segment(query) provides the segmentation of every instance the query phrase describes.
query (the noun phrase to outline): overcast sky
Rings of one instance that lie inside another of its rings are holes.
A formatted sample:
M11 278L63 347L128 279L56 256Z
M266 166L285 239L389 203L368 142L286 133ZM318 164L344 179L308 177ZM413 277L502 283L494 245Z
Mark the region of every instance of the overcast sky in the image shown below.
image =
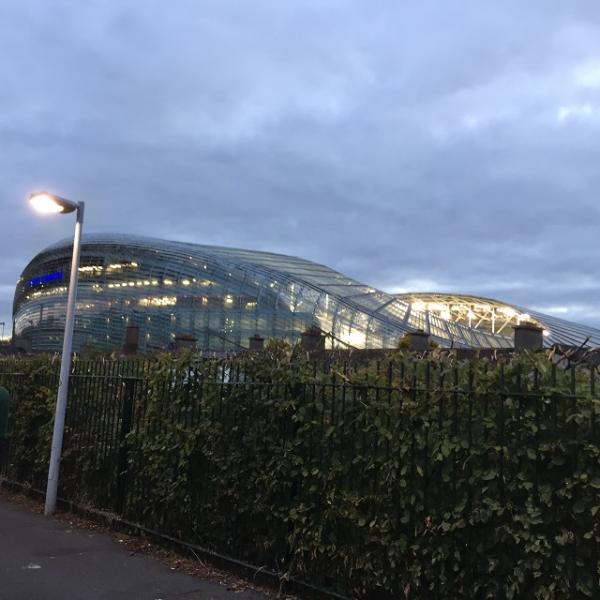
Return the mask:
M593 325L600 325L600 3L596 0L412 1L296 0L137 0L0 0L0 205L3 213L0 246L0 321L10 322L13 288L22 269L37 251L72 232L72 217L40 218L24 202L30 190L47 189L85 203L87 232L128 232L185 241L268 250L305 257L326 264L371 285L392 291L456 291L494 297Z

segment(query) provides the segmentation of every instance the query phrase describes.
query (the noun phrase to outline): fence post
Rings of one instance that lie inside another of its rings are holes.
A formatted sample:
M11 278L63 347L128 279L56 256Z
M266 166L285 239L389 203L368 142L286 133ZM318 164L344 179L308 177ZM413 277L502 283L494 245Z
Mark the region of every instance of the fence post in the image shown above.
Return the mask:
M428 333L421 329L417 329L419 330L410 331L407 335L409 343L409 350L412 352L427 352L429 345L429 333Z
M126 327L125 342L123 348L123 353L127 355L134 355L137 353L139 344L139 327L137 326L131 325Z
M533 323L525 322L513 327L514 333L514 346L516 351L533 350L541 350L543 347L543 328Z
M10 398L9 391L0 386L0 473L4 472L5 465L8 461L8 446L9 442L8 431L9 404Z
M264 347L264 339L257 333L253 336L249 337L249 344L248 351L255 352L262 351Z
M325 346L325 338L322 334L321 329L316 326L308 327L304 332L301 333L301 347L304 352L308 352L310 353L324 350Z
M119 442L115 505L115 509L118 514L122 514L124 507L127 490L128 470L128 460L129 450L126 442L126 438L132 428L133 416L133 410L136 378L127 377L123 379L124 389L124 394L121 418L121 428L119 438Z

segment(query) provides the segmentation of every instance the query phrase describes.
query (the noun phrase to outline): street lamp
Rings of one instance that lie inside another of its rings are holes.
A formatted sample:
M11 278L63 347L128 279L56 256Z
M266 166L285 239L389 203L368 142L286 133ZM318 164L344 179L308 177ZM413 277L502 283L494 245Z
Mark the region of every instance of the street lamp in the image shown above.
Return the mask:
M64 214L77 211L67 303L66 320L65 325L59 381L48 475L44 515L49 516L55 512L60 462L62 447L71 362L71 355L77 287L77 279L79 264L81 234L84 212L84 202L77 203L46 192L37 192L30 195L29 202L40 213L60 213Z

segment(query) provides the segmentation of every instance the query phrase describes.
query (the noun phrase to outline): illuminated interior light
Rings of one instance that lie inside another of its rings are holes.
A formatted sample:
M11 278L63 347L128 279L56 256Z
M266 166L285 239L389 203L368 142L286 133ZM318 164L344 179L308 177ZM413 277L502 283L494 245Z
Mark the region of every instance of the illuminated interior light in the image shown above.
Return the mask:
M167 285L173 285L173 281L170 279L164 279L164 284Z
M159 307L164 306L174 306L177 302L177 298L174 296L165 296L167 297L162 297L140 298L137 303L141 306L155 306Z
M190 284L190 280L188 279L184 279L183 278L182 283L185 286L189 286Z
M429 302L427 306L428 310L433 311L444 311L448 308L445 304L437 302Z
M339 336L340 341L354 347L361 348L365 346L366 340L366 333L362 331L357 330L353 330Z
M159 284L158 280L152 280L152 285L155 286L159 285Z

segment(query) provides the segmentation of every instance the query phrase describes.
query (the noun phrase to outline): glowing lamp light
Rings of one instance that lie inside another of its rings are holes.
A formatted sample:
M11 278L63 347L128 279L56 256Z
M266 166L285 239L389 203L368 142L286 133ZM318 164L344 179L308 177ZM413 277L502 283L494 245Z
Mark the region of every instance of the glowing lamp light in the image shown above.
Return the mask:
M40 194L34 196L30 198L30 202L33 207L37 212L49 214L52 213L58 213L63 212L64 208L60 205L54 202L52 198L46 194Z
M36 211L44 214L69 213L77 210L78 205L75 203L60 197L46 192L34 192L29 197L29 202Z

